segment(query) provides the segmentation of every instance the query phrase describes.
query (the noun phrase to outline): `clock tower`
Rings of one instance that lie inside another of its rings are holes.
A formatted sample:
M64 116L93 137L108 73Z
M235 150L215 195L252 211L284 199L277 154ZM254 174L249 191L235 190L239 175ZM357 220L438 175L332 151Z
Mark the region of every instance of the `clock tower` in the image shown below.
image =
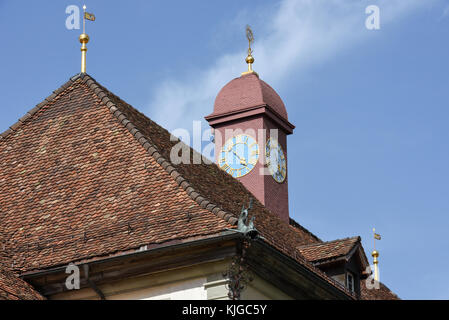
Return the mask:
M279 95L252 70L253 58L249 47L247 60L248 70L239 77L234 79L224 86L218 94L215 101L213 113L205 117L213 129L215 137L215 157L217 165L226 172L242 182L245 186L266 208L275 213L285 222L289 224L288 195L287 146L287 135L293 133L294 126L288 120L287 111Z

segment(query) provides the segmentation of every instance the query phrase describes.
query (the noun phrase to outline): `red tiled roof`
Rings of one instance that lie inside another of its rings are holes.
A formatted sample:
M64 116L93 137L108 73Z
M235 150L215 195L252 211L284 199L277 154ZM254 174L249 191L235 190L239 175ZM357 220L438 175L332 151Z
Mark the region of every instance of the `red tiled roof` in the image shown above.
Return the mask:
M399 300L401 299L386 286L382 283L379 283L379 289L367 289L365 281L361 281L361 299L366 300Z
M348 238L318 243L313 244L300 247L298 249L305 258L310 261L317 262L328 260L333 259L331 260L337 259L341 257L345 257L351 252L353 248L361 242L361 237L351 237L353 238Z
M232 226L235 218L221 210L211 212L216 206L206 208L206 202L192 199L183 187L179 173L166 161L161 161L159 154L131 124L89 76L67 83L24 117L19 124L13 125L0 141L0 154L3 162L0 171L0 224L4 225L8 241L5 248L10 254L15 268L22 271L40 269L90 257L104 255L139 247L146 244L217 233Z
M0 300L40 300L45 299L42 295L35 290L31 285L27 283L23 280L16 274L10 270L11 260L9 255L4 249L6 244L6 240L4 237L4 226L0 224Z
M179 141L171 141L169 132L158 125L100 85L88 75L82 74L74 77L28 113L0 136L0 153L3 162L0 171L0 225L4 226L5 251L10 255L14 269L23 272L52 267L91 258L113 255L145 245L216 234L234 226L243 204L247 204L252 195L240 182L221 170L214 164L174 164L169 161L171 148ZM343 291L348 292L304 258L297 248L322 241L302 227L286 224L255 199L251 214L256 216L255 225L266 242Z
M41 300L45 299L41 294L36 291L33 287L21 279L15 274L9 270L4 266L0 266L0 300Z

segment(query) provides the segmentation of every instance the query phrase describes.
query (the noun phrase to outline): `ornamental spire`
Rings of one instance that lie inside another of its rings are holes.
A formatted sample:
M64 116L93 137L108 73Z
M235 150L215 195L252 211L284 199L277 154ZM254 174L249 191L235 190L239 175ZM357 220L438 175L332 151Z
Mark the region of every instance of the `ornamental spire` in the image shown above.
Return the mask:
M374 270L374 279L377 281L379 281L379 275L378 262L379 252L376 250L375 245L375 240L381 240L381 235L376 233L375 232L375 228L373 228L374 240L374 249L372 253L373 258Z
M254 38L253 33L250 26L248 24L246 27L246 36L248 40L248 54L245 60L248 65L248 71L242 73L242 75L250 74L252 73L257 74L256 72L252 70L252 64L253 64L255 60L252 55L252 52L251 45L254 41Z
M86 59L87 47L86 45L89 41L89 37L85 32L85 20L95 21L95 15L90 13L86 12L86 5L83 5L83 12L84 10L83 19L83 33L79 36L79 40L82 45L81 48L82 55L81 60L81 73L86 73Z

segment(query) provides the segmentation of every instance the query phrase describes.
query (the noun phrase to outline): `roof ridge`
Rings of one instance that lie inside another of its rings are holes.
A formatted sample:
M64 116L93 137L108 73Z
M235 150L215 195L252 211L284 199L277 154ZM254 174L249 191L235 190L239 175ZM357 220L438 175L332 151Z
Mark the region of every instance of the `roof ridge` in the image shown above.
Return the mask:
M203 208L211 212L215 215L224 220L232 225L236 224L238 220L233 214L227 212L217 205L213 203L196 191L192 186L172 164L172 163L163 157L156 146L151 140L151 138L144 135L138 129L109 97L110 92L95 81L96 80L87 74L83 75L82 80L95 94L109 109L109 110L114 116L133 136L142 146L146 150L149 155L153 157L158 164L164 169L187 194L190 198Z
M30 110L15 123L2 133L0 133L0 142L6 138L11 134L16 131L29 119L34 115L43 107L54 101L57 96L65 90L71 85L76 82L77 79L82 78L84 74L77 74L71 78L57 89L53 91L53 93L47 97Z

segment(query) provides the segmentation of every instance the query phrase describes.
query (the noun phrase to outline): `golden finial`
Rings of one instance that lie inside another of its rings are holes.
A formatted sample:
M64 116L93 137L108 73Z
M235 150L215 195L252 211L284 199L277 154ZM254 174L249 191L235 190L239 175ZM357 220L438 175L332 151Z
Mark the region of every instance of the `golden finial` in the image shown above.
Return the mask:
M374 240L374 249L372 253L373 259L374 269L374 279L377 281L379 281L379 275L378 262L379 252L376 250L375 245L375 241L377 240L381 240L381 236L375 232L375 228L373 228Z
M252 65L254 62L255 61L252 55L252 52L251 45L254 41L254 38L253 33L249 25L247 25L246 28L246 36L248 40L249 45L248 48L248 54L245 60L248 65L248 71L242 73L242 75L244 75L252 73L257 74L257 73L252 70Z
M83 12L84 10L83 17L83 33L79 36L79 40L82 45L81 48L82 55L81 64L81 73L86 73L86 59L87 47L86 45L89 41L89 37L85 32L85 20L87 19L91 21L95 21L95 16L92 14L86 12L86 5L83 5Z

